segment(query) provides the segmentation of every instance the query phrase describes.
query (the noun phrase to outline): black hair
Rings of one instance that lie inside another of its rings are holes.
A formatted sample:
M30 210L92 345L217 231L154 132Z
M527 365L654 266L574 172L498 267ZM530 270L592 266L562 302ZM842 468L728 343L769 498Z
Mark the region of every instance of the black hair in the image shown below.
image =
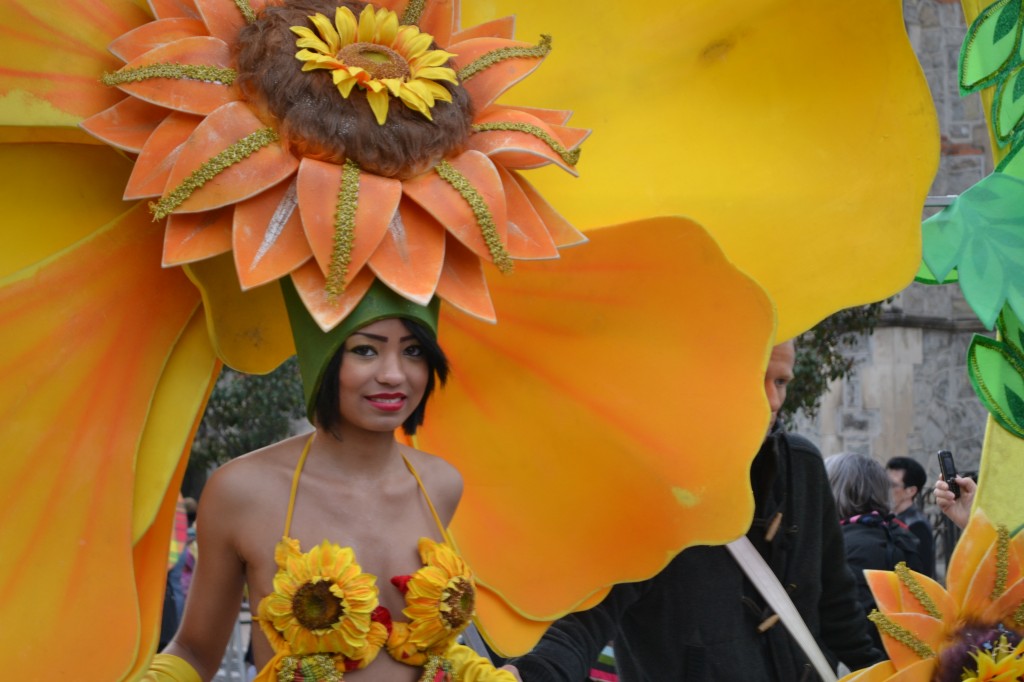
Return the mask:
M909 487L913 486L917 488L919 494L923 491L926 484L927 479L925 471L922 465L913 458L900 456L891 458L886 465L887 469L903 471L903 483L904 487Z
M432 331L418 321L402 318L398 318L420 346L429 371L424 394L419 404L401 426L407 435L413 435L424 420L427 401L438 383L444 387L450 371L448 359ZM335 428L341 420L339 395L340 389L340 369L345 347L343 343L326 367L314 405L317 422L319 426L336 435Z

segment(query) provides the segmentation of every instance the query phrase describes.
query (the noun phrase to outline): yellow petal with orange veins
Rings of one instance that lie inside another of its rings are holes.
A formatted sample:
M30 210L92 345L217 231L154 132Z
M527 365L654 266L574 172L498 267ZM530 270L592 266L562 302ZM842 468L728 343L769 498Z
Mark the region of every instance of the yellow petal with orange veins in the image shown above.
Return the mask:
M468 93L475 110L482 111L489 106L505 92L531 74L543 61L544 57L519 57L500 61L478 72L471 77L462 79L462 84ZM537 46L526 42L487 37L489 38L475 38L447 47L449 51L457 55L454 59L457 73L488 53L509 48L533 48Z
M5 417L0 423L0 434L11 449L3 459L0 487L5 504L0 524L5 560L0 571L0 616L6 622L27 622L25 618L84 623L101 612L108 627L99 632L84 628L55 655L49 638L22 637L16 655L5 662L5 676L28 678L44 659L66 668L84 665L92 679L119 679L138 662L140 642L151 642L152 624L139 621L154 614L152 600L166 579L166 534L160 544L143 530L138 556L133 549L133 493L139 446L178 344L198 308L195 291L179 271L152 267L160 253L161 226L152 223L142 206L134 206L63 251L53 253L0 280L0 367L4 378L0 401ZM20 223L19 203L39 193L46 180L19 167L3 180L1 192L8 212L5 225L13 230L41 231L37 212L29 222ZM164 446L177 452L150 454L170 458L172 471L195 418L194 408L165 438ZM83 200L96 167L81 166ZM104 590L82 590L82 580L105 585ZM59 412L64 424L60 430L48 427ZM157 535L165 526L165 519L155 525ZM155 572L145 562L157 560Z
M510 175L527 198L534 209L543 221L556 246L560 248L581 244L587 241L587 237L564 219L531 184L520 175L512 171Z
M177 17L147 23L134 30L120 36L109 45L110 52L126 62L131 62L149 51L184 38L208 35L205 26L201 20L195 18Z
M149 4L152 8L155 15L159 19L179 17L184 17L200 19L200 13L195 4L194 0L149 0Z
M436 291L437 295L445 301L466 313L486 322L496 322L495 312L488 289L481 262L477 256L449 234L446 238L446 243L444 263Z
M145 143L133 169L123 195L125 200L161 196L175 164L186 142L202 120L200 117L172 111L160 124Z
M32 140L38 140L51 130L53 139L88 140L76 128L79 121L116 104L122 98L119 93L98 81L103 72L116 70L122 63L107 51L107 45L118 36L150 20L143 3L116 0L105 3L58 3L29 0L6 0L0 4L0 24L3 28L0 51L0 121L3 125L29 128L33 135ZM5 130L6 139L16 141L18 137Z
M399 206L399 219L393 222L368 262L370 269L388 286L410 300L425 305L435 292L443 265L445 249L445 231L432 217L412 202L402 201Z
M249 200L237 204L234 210L232 233L232 248L240 284L244 290L271 282L289 273L311 257L312 253L304 232L297 203L297 189L294 181L281 183Z
M335 326L356 307L373 282L373 274L366 268L360 270L341 295L335 299L328 295L326 289L326 279L314 261L310 261L291 273L292 281L306 308L322 329L329 330Z
M682 547L736 537L748 527L753 500L736 494L734 482L748 475L750 461L763 440L767 415L762 378L767 346L774 330L773 306L762 290L731 264L702 228L681 218L662 218L593 231L587 248L563 250L559 261L520 261L512 278L488 272L488 286L500 321L493 327L442 308L445 349L459 359L459 378L431 403L431 417L418 434L421 448L445 453L466 479L464 498L451 526L459 550L481 584L508 601L509 609L532 621L551 621L588 602L594 593L631 576L656 574ZM592 551L604 538L629 536L640 545L612 562L592 562ZM569 459L534 457L536 451L557 452L565 448L587 452L586 472ZM554 556L563 564L557 574L546 573L544 581L522 581L516 577L542 570ZM712 398L678 392L681 385L728 386ZM673 491L676 486L701 491L696 505L681 507ZM650 353L620 357L626 338L642 338ZM746 331L742 336L715 323L727 309L730 318L743 319ZM519 550L498 558L491 550L496 533ZM614 509L598 501L622 496L642 502ZM688 415L686 444L679 440L676 425L680 414ZM715 297L684 296L679 293L714 286ZM715 458L684 457L684 452L715 449ZM520 339L529 337L544 353L525 351ZM587 481L578 488L567 488L563 481L583 475ZM515 430L515 440L494 439L493 432ZM544 629L527 627L520 644ZM619 390L607 392L607 376L614 376ZM498 641L499 649L516 654L506 642ZM629 529L646 528L640 538ZM457 422L460 429L440 428Z
M281 142L272 142L229 166L190 194L180 205L177 211L184 212L202 211L227 205L252 197L294 174L299 162ZM234 102L222 107L203 120L185 144L173 168L163 193L165 197L176 190L193 172L201 172L206 163L249 135L265 129L265 124L242 103Z
M136 153L141 151L146 142L158 126L171 112L165 109L131 97L127 97L116 105L82 122L81 126L92 135L118 148Z
M451 38L451 43L456 44L473 38L484 37L495 37L507 39L514 38L515 16L506 16L469 27L454 33Z
M303 228L318 265L325 276L329 273L334 252L335 224L341 187L342 166L305 158L300 165L298 176L298 191ZM360 173L355 222L359 229L353 237L346 281L346 287L364 266L383 238L396 214L401 196L401 181L366 173Z
M407 181L403 185L405 194L433 216L445 229L453 234L472 251L485 260L492 261L492 256L481 230L481 224L470 203L450 184L435 172L429 172ZM448 161L450 165L465 178L472 190L481 197L501 243L507 243L507 212L501 178L492 162L482 153L471 149Z
M187 214L173 214L168 217L164 241L163 264L166 267L183 264L212 257L231 250L232 242L232 233L233 207L225 207L204 212Z
M279 285L270 284L243 292L239 285L232 256L228 253L218 256L183 266L189 277L202 293L208 329L213 347L224 362L239 371L257 374L264 374L274 369L295 352Z
M545 259L558 257L558 252L546 225L516 180L514 173L497 164L497 169L501 178L505 194L508 217L507 248L510 256L515 259Z
M214 81L205 81L188 78L149 78L144 80L119 84L120 89L146 101L178 111L204 115L209 114L222 105L240 99L240 94L236 86ZM207 66L222 68L233 68L228 45L217 38L201 36L186 38L154 49L126 64L122 71L163 64Z

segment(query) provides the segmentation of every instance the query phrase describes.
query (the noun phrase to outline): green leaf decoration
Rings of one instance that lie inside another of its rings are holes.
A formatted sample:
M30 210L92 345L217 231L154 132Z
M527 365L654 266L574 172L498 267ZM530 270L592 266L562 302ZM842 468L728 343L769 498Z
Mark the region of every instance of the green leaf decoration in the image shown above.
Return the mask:
M1020 64L1011 70L1007 78L998 85L992 106L993 116L993 127L999 146L1004 146L1022 131L1024 115L1024 64Z
M1020 320L1009 307L1004 307L997 322L997 329L999 333L1000 340L1010 346L1020 357L1024 358L1024 325L1022 325Z
M915 276L915 281L924 284L930 285L947 284L958 282L958 274L955 269L951 270L944 279L940 280L933 274L924 261L922 261L919 267L919 271Z
M1022 0L998 0L980 13L969 28L961 49L959 68L959 85L962 96L980 90L1005 77L1005 72L1019 61L1018 52L1021 42L1021 34L1024 23L1022 19Z
M1008 344L975 334L968 352L968 373L974 390L985 407L999 424L1018 437L1024 438L1024 390L1024 358Z
M935 281L945 281L955 267L963 294L983 324L991 330L1003 305L1009 304L1016 316L1024 314L1024 210L1024 180L1002 173L994 173L967 190L949 206L923 223L923 260Z
M1024 179L1024 155L1019 154L1023 146L1019 145L1013 145L996 167L996 172L1003 173L1020 179Z

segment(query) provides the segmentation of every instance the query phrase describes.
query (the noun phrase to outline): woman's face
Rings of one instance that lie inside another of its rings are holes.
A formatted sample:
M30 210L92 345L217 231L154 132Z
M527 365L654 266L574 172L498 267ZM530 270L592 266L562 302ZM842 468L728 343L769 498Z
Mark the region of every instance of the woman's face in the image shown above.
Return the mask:
M393 431L405 421L419 404L423 397L430 370L419 344L398 318L391 318L373 323L356 331L345 341L339 376L340 392L339 400L341 417L344 424L371 431Z

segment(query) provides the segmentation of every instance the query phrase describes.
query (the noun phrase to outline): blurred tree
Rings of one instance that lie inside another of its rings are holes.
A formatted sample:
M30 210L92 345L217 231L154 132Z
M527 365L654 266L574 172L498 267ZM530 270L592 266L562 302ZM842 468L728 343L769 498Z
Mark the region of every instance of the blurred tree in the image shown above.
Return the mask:
M305 416L301 379L296 359L292 357L271 373L262 376L243 374L225 367L215 385L193 444L185 480L187 486L194 488L198 482L199 487L210 469L233 458L290 436L293 420Z
M830 381L846 378L854 373L856 360L843 352L856 346L862 338L872 333L880 318L884 301L842 310L826 318L816 326L796 339L797 354L793 381L789 384L784 410L783 419L788 427L792 427L795 415L802 411L810 420L815 418Z

